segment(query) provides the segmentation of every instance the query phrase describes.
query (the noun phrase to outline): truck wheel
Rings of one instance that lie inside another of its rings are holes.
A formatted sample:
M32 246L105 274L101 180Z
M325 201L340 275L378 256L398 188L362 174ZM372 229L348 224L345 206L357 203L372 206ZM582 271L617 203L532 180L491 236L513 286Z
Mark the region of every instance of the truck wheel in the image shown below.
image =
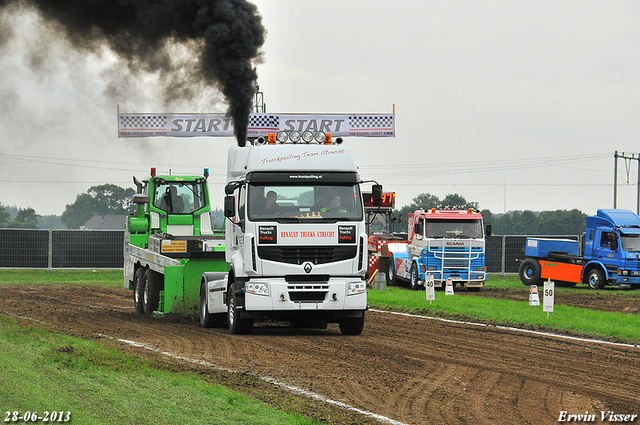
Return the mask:
M144 312L147 316L151 316L154 312L158 310L159 304L160 292L162 289L162 275L159 274L148 268L145 273L143 297Z
M365 313L362 311L362 318L347 318L340 320L339 325L340 330L343 335L357 335L361 334L364 326L365 317Z
M590 289L596 290L601 289L605 286L605 280L603 272L598 268L593 268L588 272L587 277L587 283Z
M212 314L208 312L207 297L206 284L202 284L200 292L200 311L199 318L200 326L204 328L221 327L225 325L226 316L224 313L220 314Z
M531 258L526 258L521 264L519 268L519 275L520 279L523 284L528 286L541 284L541 267L539 261Z
M253 325L253 320L239 317L237 306L237 298L235 294L236 287L234 282L230 287L228 293L228 300L227 307L228 305L227 321L229 330L233 334L247 334L251 332Z
M136 271L134 275L134 282L133 295L135 311L139 314L144 314L144 301L143 303L144 291L145 275L146 267L139 267Z
M390 286L395 286L396 284L396 277L394 267L393 258L390 258L388 262L388 266L386 274L387 285Z
M415 290L417 290L419 285L418 284L418 273L417 264L414 262L411 267L410 274L410 289Z

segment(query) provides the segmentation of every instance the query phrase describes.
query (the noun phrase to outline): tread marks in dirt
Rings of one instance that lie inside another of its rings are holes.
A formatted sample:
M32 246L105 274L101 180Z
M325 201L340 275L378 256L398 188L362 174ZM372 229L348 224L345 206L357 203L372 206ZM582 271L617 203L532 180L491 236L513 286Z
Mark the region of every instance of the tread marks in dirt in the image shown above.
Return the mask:
M368 411L410 424L433 423L472 424L521 423L541 424L556 423L561 410L577 414L605 410L634 414L640 414L640 357L638 349L555 338L500 329L442 322L379 312L369 312L364 332L360 336L344 337L332 323L327 330L308 330L283 327L257 327L252 335L235 336L222 329L201 329L193 321L169 322L136 315L129 290L88 286L42 285L19 286L1 285L0 290L0 311L45 322L56 330L93 339L99 334L147 344L180 356L207 361L219 367L271 377ZM121 348L144 356L143 349Z

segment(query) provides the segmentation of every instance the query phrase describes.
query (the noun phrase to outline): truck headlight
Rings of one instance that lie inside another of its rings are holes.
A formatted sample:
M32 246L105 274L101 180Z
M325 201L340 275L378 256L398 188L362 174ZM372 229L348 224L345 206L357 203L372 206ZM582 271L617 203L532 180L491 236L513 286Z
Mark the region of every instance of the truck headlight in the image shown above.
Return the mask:
M246 283L245 286L245 292L258 295L269 296L269 288L267 283Z
M353 283L348 283L347 291L347 295L352 295L366 292L366 284L363 282L351 282Z

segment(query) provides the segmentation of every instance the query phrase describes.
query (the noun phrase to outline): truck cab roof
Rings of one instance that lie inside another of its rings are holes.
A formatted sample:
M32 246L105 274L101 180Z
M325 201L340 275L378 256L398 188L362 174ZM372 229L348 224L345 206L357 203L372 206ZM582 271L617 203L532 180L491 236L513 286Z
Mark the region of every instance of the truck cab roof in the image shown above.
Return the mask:
M340 145L294 144L279 144L277 145L249 145L242 147L231 147L229 151L227 171L228 182L240 178L251 172L277 172L281 171L292 172L298 171L303 172L321 172L325 171L338 172L357 172L357 168L351 148Z
M586 228L591 229L599 227L634 227L640 229L640 217L631 211L622 209L598 209L596 216L587 216Z
M474 219L479 220L483 218L481 214L471 209L439 209L433 208L425 211L423 210L416 210L414 214L417 216L424 216L428 220L440 219L445 220L465 220Z

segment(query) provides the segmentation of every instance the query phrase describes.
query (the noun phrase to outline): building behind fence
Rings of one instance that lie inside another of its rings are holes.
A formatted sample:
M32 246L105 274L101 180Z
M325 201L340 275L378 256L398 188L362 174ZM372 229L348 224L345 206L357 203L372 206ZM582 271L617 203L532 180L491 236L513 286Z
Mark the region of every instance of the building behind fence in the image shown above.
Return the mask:
M124 231L110 230L47 230L25 229L0 229L0 268L87 269L112 269L123 268ZM523 259L526 236L491 236L486 239L486 266L489 273L509 274L518 273L519 260ZM580 240L579 235L567 235L565 236L546 236L548 237Z

